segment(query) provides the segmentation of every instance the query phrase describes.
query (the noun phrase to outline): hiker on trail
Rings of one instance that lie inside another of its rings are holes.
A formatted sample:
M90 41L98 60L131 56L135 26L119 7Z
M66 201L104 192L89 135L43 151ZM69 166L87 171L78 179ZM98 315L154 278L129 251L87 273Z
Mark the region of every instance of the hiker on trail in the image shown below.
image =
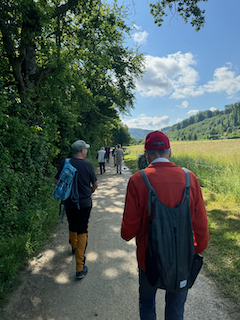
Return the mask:
M120 143L119 145L118 143L117 148L115 152L116 170L118 174L118 170L120 173L121 175L122 168L122 164L124 156L124 153L123 148L122 150Z
M65 202L65 207L69 225L69 242L72 248L72 253L75 254L76 262L76 279L82 279L87 273L88 269L85 263L85 252L87 245L88 224L92 205L92 201L91 196L98 186L98 184L93 164L83 159L85 159L87 155L87 149L91 146L82 140L78 140L71 145L73 156L70 160L70 164L77 169L77 186L79 194L79 210L77 203L73 202L70 196ZM63 161L60 166L58 172L55 177L55 183L57 183L65 161Z
M116 166L116 152L117 146L116 144L112 150L112 154L113 158L114 166Z
M148 161L146 157L146 154L144 153L139 155L137 161L139 171L140 170L144 169L149 165Z
M148 236L149 221L153 216L153 208L150 207L150 218L148 215L148 189L142 177L141 172L137 172L130 178L128 183L121 229L121 235L124 240L128 241L136 236L137 250L137 258L139 270L139 311L141 320L156 320L155 301L156 292L159 287L157 284L150 285L146 271L146 259L149 255L148 249L150 244ZM163 133L159 131L155 131L148 134L145 141L145 151L149 166L144 171L163 206L174 208L181 203L186 185L185 173L182 168L169 161L171 154L170 143L168 137ZM209 234L208 233L207 217L204 203L199 183L195 175L190 171L190 199L188 208L190 208L190 225L192 222L192 227L190 235L193 255L201 254L207 248ZM183 320L184 306L187 297L188 289L184 287L180 292L165 291L165 320ZM166 251L170 253L173 248L169 247ZM192 240L191 235L194 235Z
M100 170L100 174L105 173L106 169L105 171L105 166L106 152L104 148L105 147L101 147L101 148L98 152L97 157L98 163L99 161Z
M105 149L106 153L106 158L108 163L109 163L110 149L110 148L108 145Z

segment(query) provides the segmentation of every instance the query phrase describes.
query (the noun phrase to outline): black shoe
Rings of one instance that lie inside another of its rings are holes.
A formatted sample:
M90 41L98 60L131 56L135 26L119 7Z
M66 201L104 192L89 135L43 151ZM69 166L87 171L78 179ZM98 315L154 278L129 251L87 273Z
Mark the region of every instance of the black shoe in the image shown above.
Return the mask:
M83 278L85 278L83 277L87 274L88 270L87 266L84 266L84 269L80 272L76 272L76 279L80 279L79 280Z
M121 175L121 172L120 173Z
M117 172L118 174L118 169Z

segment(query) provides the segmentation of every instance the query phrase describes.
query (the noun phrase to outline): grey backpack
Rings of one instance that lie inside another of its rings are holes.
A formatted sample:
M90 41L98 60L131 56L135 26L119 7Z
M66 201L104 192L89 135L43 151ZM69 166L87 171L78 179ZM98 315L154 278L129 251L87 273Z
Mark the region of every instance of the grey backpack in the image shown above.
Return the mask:
M185 289L191 287L194 281L192 271L193 262L195 258L194 249L192 226L189 204L190 196L190 172L185 168L183 168L186 179L186 183L182 200L175 208L168 207L161 203L154 188L151 185L144 171L140 171L143 179L148 189L148 216L150 216L148 230L148 245L149 249L147 253L145 262L146 272L149 282L152 286L156 285L160 288L168 291L177 292ZM151 213L153 207L153 216Z

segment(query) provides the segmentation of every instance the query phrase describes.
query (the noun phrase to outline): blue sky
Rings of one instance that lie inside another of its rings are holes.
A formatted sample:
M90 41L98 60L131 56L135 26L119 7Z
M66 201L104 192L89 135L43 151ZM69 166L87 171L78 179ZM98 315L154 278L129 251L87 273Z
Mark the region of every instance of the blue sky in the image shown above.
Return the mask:
M118 4L124 3L130 7L129 25L132 21L136 26L128 43L132 45L137 44L141 46L140 51L144 53L147 70L142 80L137 85L135 109L131 111L131 116L125 116L122 121L130 128L137 128L155 130L174 124L205 110L223 110L225 105L240 101L240 7L240 0L208 0L208 2L201 2L200 6L206 10L205 17L206 22L203 28L197 33L191 25L186 23L179 17L174 17L170 14L164 20L162 27L157 27L154 23L154 19L150 12L149 3L152 1L144 0L137 0L134 7L132 0L118 1Z

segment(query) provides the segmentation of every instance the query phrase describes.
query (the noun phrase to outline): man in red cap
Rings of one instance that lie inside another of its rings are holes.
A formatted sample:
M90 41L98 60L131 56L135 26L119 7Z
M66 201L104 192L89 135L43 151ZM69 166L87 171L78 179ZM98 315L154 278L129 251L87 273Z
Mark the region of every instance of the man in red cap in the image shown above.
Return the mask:
M137 252L137 258L139 270L139 308L141 320L156 320L155 303L155 297L158 286L151 286L148 281L145 271L145 260L148 247L148 190L139 171L130 178L128 183L121 229L121 237L128 241L136 236ZM155 131L148 134L145 141L145 151L149 166L144 170L151 184L156 191L159 199L165 206L174 208L181 202L183 195L186 182L184 171L180 167L169 161L171 154L170 143L168 137L163 133L159 131ZM207 248L209 236L206 211L199 183L195 175L190 171L190 200L189 204L191 215L195 253L200 254ZM187 296L188 290L186 289L180 292L170 292L166 291L165 300L165 320L183 320L184 306Z

